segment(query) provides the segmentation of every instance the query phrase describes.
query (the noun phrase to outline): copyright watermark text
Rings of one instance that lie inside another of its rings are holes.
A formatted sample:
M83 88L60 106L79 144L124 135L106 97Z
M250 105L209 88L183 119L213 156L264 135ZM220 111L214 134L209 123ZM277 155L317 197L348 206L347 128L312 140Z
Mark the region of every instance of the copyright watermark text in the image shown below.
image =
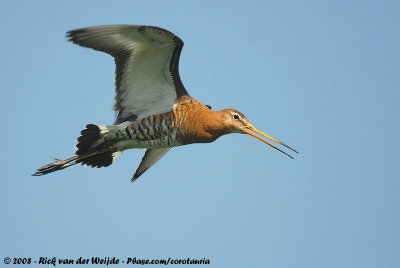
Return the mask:
M194 258L171 258L171 257L163 259L164 258L156 259L142 259L135 257L118 258L116 257L94 257L86 258L82 257L76 258L68 258L46 257L36 257L38 258L25 257L21 258L21 257L16 258L4 257L3 261L5 265L6 264L23 264L27 265L32 264L40 264L56 266L59 265L67 265L71 264L76 265L83 264L99 264L108 266L108 265L131 264L135 265L158 264L162 265L197 264L210 264L210 260L206 258L202 258L198 259Z

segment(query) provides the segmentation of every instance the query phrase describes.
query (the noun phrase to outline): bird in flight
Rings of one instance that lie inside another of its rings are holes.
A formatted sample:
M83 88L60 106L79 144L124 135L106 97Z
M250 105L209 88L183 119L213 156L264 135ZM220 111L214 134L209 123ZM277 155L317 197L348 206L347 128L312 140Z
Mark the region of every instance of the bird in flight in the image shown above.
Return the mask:
M63 160L59 159L38 169L34 176L44 175L77 164L95 167L106 167L112 164L121 154L125 150L133 148L147 148L144 157L132 178L133 182L168 152L173 147L194 143L209 143L226 134L235 133L248 134L264 142L292 158L291 156L255 133L259 134L274 142L284 146L297 153L298 152L287 145L256 129L242 113L233 109L226 109L219 111L213 111L210 106L201 103L189 95L181 81L178 69L180 55L183 45L183 41L173 33L158 27L146 26L114 25L112 26L100 26L78 29L67 33L68 40L81 46L90 48L107 53L114 57L116 66L115 89L115 97L113 108L116 112L116 117L113 125L102 125L88 124L78 139L77 149L73 157Z

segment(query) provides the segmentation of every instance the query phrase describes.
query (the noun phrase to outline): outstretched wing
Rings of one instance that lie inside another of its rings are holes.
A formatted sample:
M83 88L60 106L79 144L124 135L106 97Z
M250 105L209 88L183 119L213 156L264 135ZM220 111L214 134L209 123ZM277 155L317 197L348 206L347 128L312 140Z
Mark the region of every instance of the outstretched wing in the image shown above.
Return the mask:
M138 168L137 169L131 180L133 182L147 170L165 155L171 148L162 148L160 149L147 149Z
M68 40L79 45L108 53L114 57L116 65L116 93L113 108L117 113L114 124L119 124L126 121L133 121L148 116L171 111L176 98L188 94L181 81L178 69L180 55L183 45L182 40L167 30L151 26L139 26L115 25L113 26L101 26L85 28L71 31L67 33Z

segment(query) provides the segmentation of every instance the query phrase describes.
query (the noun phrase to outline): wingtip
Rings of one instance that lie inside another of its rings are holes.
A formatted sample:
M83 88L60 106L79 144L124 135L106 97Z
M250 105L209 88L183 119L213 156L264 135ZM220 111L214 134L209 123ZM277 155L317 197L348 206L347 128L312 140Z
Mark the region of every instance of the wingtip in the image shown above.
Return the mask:
M39 169L33 174L30 175L32 176L36 176L34 177L38 176L41 176L46 174L48 173L42 172L44 171Z
M148 168L147 168L143 170L139 170L139 168L138 168L131 179L131 183L135 182Z
M65 36L67 39L67 41L69 41L73 42L73 33L72 35L73 31L72 29L71 31L67 31Z
M74 43L76 43L77 39L77 35L81 33L84 33L86 30L86 28L82 28L82 29L71 30L66 32L66 36L64 36L68 39L66 40Z
M133 177L131 179L131 183L134 183L140 175L138 176L137 176L136 172Z

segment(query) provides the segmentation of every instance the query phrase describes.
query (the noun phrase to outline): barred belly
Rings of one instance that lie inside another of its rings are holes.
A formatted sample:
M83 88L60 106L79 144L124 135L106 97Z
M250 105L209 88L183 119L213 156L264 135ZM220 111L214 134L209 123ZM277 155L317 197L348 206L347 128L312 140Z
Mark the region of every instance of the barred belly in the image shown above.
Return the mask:
M118 130L118 134L124 139L114 145L119 149L142 148L165 148L184 145L176 139L176 134L178 130L175 122L173 113L170 112L162 114L146 117L139 121L135 121L123 129Z

